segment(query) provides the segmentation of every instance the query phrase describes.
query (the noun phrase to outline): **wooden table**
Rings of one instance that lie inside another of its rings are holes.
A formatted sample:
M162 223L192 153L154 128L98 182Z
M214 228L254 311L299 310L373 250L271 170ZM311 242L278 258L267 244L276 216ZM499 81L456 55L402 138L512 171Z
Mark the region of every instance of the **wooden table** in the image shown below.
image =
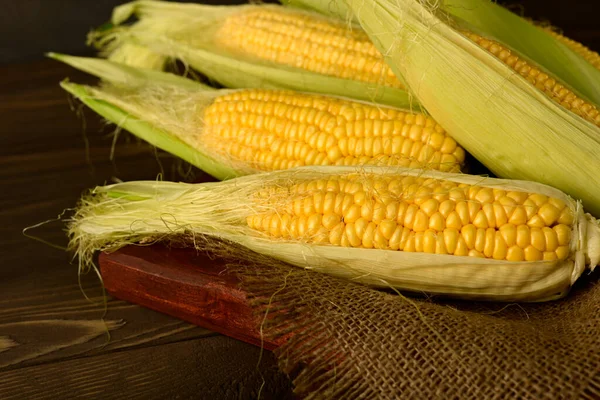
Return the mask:
M82 277L82 286L90 300L86 300L79 286L77 266L66 251L26 237L22 232L24 228L47 220L52 221L27 233L58 246L66 246L64 223L53 220L65 209L74 206L85 189L114 180L154 179L161 171L167 179L182 179L175 170L176 164L171 157L123 134L116 141L113 160L110 159L113 127L106 127L96 115L76 104L70 105L70 99L57 85L65 76L76 82L94 82L91 78L51 60L33 63L0 67L0 306L0 399L53 398L161 398L255 399L262 385L261 399L283 399L291 397L291 385L288 378L277 370L273 355L258 348L132 304L109 297L104 298L98 278L92 274Z

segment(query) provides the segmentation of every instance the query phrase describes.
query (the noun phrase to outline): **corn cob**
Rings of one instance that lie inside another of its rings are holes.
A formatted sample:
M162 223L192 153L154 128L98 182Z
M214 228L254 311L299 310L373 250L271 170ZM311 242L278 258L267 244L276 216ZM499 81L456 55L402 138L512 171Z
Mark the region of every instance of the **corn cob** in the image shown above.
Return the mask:
M536 181L554 186L574 197L582 200L586 208L595 215L600 215L600 179L595 172L600 166L600 133L597 107L544 73L542 68L535 70L519 56L474 34L470 34L474 41L447 24L449 20L447 15L438 16L437 12L411 0L372 0L369 7L362 7L362 1L349 0L348 4L357 14L362 24L380 50L391 49L387 62L395 72L403 78L429 112L472 154L497 176ZM478 40L485 48L477 45Z
M131 130L146 140L187 160L220 179L259 172L309 165L380 165L427 168L458 172L465 161L465 152L435 121L423 114L335 97L280 90L245 89L241 90L206 90L201 86L182 85L179 81L172 82L169 75L160 83L143 86L134 79L136 70L107 61L64 56L57 56L60 60L103 77L107 81L115 80L118 85L111 87L107 85L100 88L83 87L64 82L62 86L116 124L127 120L126 114L143 121L173 137L172 141L186 145L171 149L153 141L153 134ZM118 108L124 115L108 116L98 109L98 102L113 105L112 112ZM211 162L205 162L198 155L207 155ZM152 75L160 79L160 72L152 71ZM127 85L129 75L134 84Z
M114 29L91 34L91 39L108 54L115 50L123 60L121 46L133 43L137 46L143 46L160 55L177 58L225 86L237 88L280 88L336 95L404 107L408 106L411 100L401 84L384 62L383 57L375 48L361 29L318 14L270 5L251 5L223 7L150 1L139 1L118 7L113 14ZM129 27L117 26L128 17L136 12L140 21Z
M588 265L592 268L600 262L600 226L592 217L583 213L580 203L552 188L531 182L511 181L414 169L365 167L358 170L352 167L304 167L239 178L225 182L191 185L162 182L135 182L96 188L91 197L85 199L70 224L71 247L78 252L84 268L95 250L112 250L126 244L172 235L208 235L236 243L295 265L357 280L368 284L472 298L537 301L563 296Z

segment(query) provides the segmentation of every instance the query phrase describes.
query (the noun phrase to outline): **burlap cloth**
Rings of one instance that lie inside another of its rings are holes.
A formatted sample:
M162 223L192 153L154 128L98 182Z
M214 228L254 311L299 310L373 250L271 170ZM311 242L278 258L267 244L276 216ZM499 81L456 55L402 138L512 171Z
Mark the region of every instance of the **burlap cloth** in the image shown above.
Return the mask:
M243 267L241 277L256 311L263 321L261 328L265 336L272 338L291 333L293 337L276 351L281 369L292 376L296 393L308 399L334 398L361 399L600 399L600 285L597 272L582 278L565 300L536 304L517 304L452 301L382 292L317 273L271 262Z

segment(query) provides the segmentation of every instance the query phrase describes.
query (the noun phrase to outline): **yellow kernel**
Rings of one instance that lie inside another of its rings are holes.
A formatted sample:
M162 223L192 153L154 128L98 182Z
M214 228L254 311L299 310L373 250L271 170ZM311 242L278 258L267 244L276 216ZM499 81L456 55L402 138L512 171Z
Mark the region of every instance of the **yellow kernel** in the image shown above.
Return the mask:
M420 209L416 211L416 214L414 220L412 229L416 232L423 232L428 229L429 225L429 219L427 215L421 210Z
M422 232L416 232L414 237L415 247L415 251L418 252L423 252L423 241L424 233Z
M445 219L447 218L452 211L454 211L455 206L455 202L452 200L448 200L441 202L441 203L439 207L439 211L444 218Z
M455 201L456 202L461 201L466 199L465 191L463 189L459 188L454 188L449 191L449 197L450 199Z
M524 207L522 205L518 205L514 210L508 222L516 226L524 224L527 222L527 214Z
M508 247L511 247L515 245L517 241L517 229L514 225L510 224L504 224L504 225L500 227L499 231L502 235L503 238Z
M386 220L388 219L381 221L378 228L381 233L386 240L390 240L396 229L397 225L397 224L395 220Z
M495 235L494 246L492 257L497 260L502 260L506 259L507 254L507 250L508 250L506 242L505 242L501 233L497 231Z
M354 222L361 217L361 207L356 204L353 204L345 211L343 216L344 218L344 222L347 223L352 223Z
M468 249L474 249L475 247L475 243L477 231L477 229L473 224L469 224L462 227L461 232L462 238L463 238Z
M400 202L397 216L396 221L401 224L403 224L406 213L406 212L408 209L408 204L404 202Z
M560 210L553 205L548 202L544 204L540 207L538 211L538 215L542 218L546 226L551 226L557 220L560 215Z
M546 225L543 219L539 215L535 215L530 219L528 220L527 225L532 228L541 228L546 226Z
M565 207L561 212L559 218L557 219L557 223L566 225L571 226L573 223L574 218L573 216L573 212L567 207Z
M456 248L454 252L454 255L459 256L467 256L469 252L469 248L467 246L463 237L459 236L457 240L457 243Z
M542 194L534 193L528 196L530 200L531 200L539 207L540 207L545 204L548 200L548 196Z
M340 245L342 236L344 232L345 228L345 223L341 222L333 228L330 232L329 237L329 242L333 245Z
M508 219L504 208L501 204L497 203L492 204L495 221L495 225L496 227L500 227L508 223Z
M345 229L345 234L347 238L350 245L350 246L355 247L359 247L362 243L362 237L358 236L353 223L347 223Z
M559 245L558 238L557 234L556 233L553 229L548 227L541 228L545 238L545 247L547 252L554 252Z
M518 246L514 245L508 248L506 256L506 260L511 261L522 261L526 258L525 257L523 249Z
M488 258L492 257L494 252L495 242L496 231L492 228L488 228L485 232L485 243L483 251L484 255Z
M556 250L555 252L559 260L564 260L568 258L570 252L569 250L569 246L559 246Z
M373 248L374 246L374 235L376 228L377 230L377 226L374 222L370 222L366 228L362 237L362 243L363 247L368 248Z
M322 216L319 214L315 213L307 218L307 233L311 236L315 235L317 232L321 227ZM276 216L272 219L276 219L278 220L280 219Z
M552 228L555 232L557 236L558 244L560 246L564 246L569 244L571 240L571 235L572 231L570 227L566 225L562 224L558 224L560 225L557 225Z
M480 203L476 201L468 201L467 203L469 215L469 221L472 222L475 218L478 213L481 209L482 207L481 203Z
M525 206L526 216L527 220L530 220L533 216L537 214L538 212L539 207L532 201L534 200L527 199L523 204L524 208Z
M454 254L457 244L459 236L458 230L450 228L448 228L443 231L444 241L445 246L448 254Z
M489 203L487 203L482 205L482 210L485 214L489 228L493 228L497 227L493 205Z
M459 217L461 222L461 226L465 225L470 223L469 213L469 209L466 201L460 201L456 203L455 210Z
M415 233L413 232L411 232L405 244L404 243L403 251L408 252L415 252L416 248L415 247Z
M423 237L423 252L428 253L435 253L436 245L436 232L430 229L429 229L424 232Z
M327 213L323 215L322 220L321 222L324 227L329 230L333 229L341 220L339 216L333 213Z
M486 242L486 229L480 228L476 230L475 243L475 250L480 251L478 252L483 252Z
M443 231L446 228L445 221L441 213L437 212L430 217L429 222L429 229L439 232Z
M518 226L517 227L517 235L516 242L519 247L523 249L527 248L531 243L531 233L530 228L526 225L520 225Z
M482 253L474 249L472 249L468 251L468 256L473 257L481 258L485 258L485 255Z
M528 245L524 250L525 261L538 261L543 259L543 253L532 245Z
M484 211L480 210L476 215L474 220L473 221L473 226L474 224L476 228L486 229L489 227L487 217Z
M446 219L446 224L445 224L447 228L460 229L463 225L459 215L456 211L452 211L448 216Z
M430 217L436 212L437 212L440 205L440 202L434 198L431 198L420 204L421 210L429 217Z
M419 210L418 206L412 204L408 206L408 207L404 217L403 226L407 228L412 230L413 228L413 224L418 210Z
M475 200L479 201L481 203L491 203L495 200L494 197L493 190L490 188L481 188L477 193L475 196Z
M557 256L555 252L553 251L546 251L544 252L543 253L543 260L546 261L552 261L557 260Z
M401 226L397 226L393 234L389 240L389 245L390 249L395 250L399 250L400 248L400 244L402 236L403 230L404 230Z
M445 236L441 233L436 235L436 244L435 253L438 254L448 254L448 252L446 248L444 237Z
M363 237L365 231L370 222L367 220L363 218L359 218L354 224L356 233L359 237Z
M544 234L540 228L537 228L533 227L530 229L531 235L531 245L537 249L542 252L546 250L545 238Z
M513 199L517 204L518 205L523 204L524 201L528 198L529 194L525 192L515 191L510 191L507 193L507 197L509 197Z

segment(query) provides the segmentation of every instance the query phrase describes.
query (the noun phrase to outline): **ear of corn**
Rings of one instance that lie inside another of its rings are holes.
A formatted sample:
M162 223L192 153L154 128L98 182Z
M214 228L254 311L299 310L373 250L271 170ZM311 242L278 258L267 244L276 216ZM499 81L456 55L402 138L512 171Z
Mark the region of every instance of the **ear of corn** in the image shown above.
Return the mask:
M204 86L182 78L173 82L170 74L152 71L153 82L138 80L137 70L104 60L60 56L62 60L74 66L101 76L106 82L115 81L115 85L105 85L97 88L63 84L65 88L98 111L97 102L112 106L111 111L121 110L115 115L100 114L119 125L126 114L157 129L158 138L170 138L165 149L164 140L158 143L146 129L132 133L205 169L204 155L228 167L223 170L215 170L213 165L208 172L220 179L259 172L308 165L381 165L429 168L446 171L459 171L466 160L464 150L434 120L423 114L400 109L335 97L279 90L246 89L242 90L204 90ZM198 149L200 156L194 160L191 156L192 149Z
M363 32L357 27L350 29L344 23L312 13L288 9L280 6L254 5L221 7L148 1L141 1L120 6L114 11L113 20L116 26L135 11L141 20L129 27L116 27L112 30L96 33L94 41L108 52L128 43L146 47L153 52L181 60L224 86L239 88L253 88L290 89L318 93L330 94L404 107L408 106L411 99Z
M583 213L581 205L558 190L532 182L510 181L411 169L332 167L305 167L238 178L226 182L191 185L166 182L133 182L96 188L91 197L85 198L70 225L71 247L77 251L84 269L95 250L111 251L127 244L158 239L207 235L240 244L254 251L300 266L373 285L463 297L512 301L542 301L562 296L583 272L586 264L593 268L600 260L600 227L592 217Z
M596 104L600 104L600 79L599 58L582 45L547 29L540 29L532 23L490 0L445 0L439 3L439 12L448 13L457 25L476 34L502 42L503 46L524 55L535 64L540 66L551 75L568 84L583 98ZM352 11L344 1L324 2L317 0L284 0L284 4L311 10L346 21L357 21ZM360 6L363 11L368 6L364 4Z
M542 182L557 187L572 196L582 200L586 208L596 215L600 215L600 177L596 172L600 167L600 129L564 107L511 68L492 52L487 51L445 23L446 19L437 18L435 12L412 0L375 0L367 7L362 0L347 2L381 52L388 55L387 61L395 72L403 77L427 110L472 154L498 176Z

